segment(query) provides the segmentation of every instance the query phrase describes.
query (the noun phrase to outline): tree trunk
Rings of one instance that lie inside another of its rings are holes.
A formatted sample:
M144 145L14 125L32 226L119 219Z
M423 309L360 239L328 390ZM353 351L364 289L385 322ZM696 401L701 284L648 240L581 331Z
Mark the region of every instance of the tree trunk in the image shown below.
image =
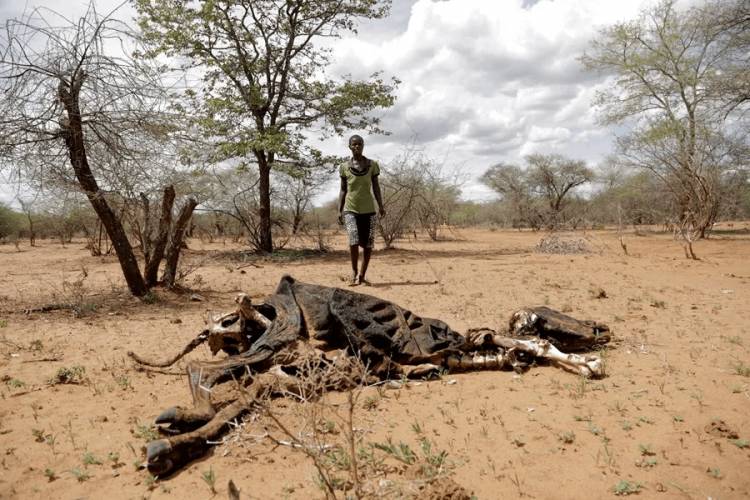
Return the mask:
M72 166L79 183L106 230L113 245L130 292L137 297L141 297L149 291L139 269L138 263L121 222L115 215L100 189L88 163L82 127L82 122L78 100L80 89L85 75L80 72L74 74L71 78L71 82L60 81L58 89L58 95L67 112L67 124L63 124L62 133L64 137Z
M190 198L182 208L172 229L168 247L166 251L166 262L164 272L162 276L162 282L165 287L170 288L174 287L178 262L183 240L187 226L194 210L198 203L194 198Z
M273 252L273 246L271 228L271 214L270 191L270 168L263 152L257 155L259 162L259 208L260 226L259 230L260 250L269 253Z
M172 219L172 213L175 197L175 191L173 186L169 186L164 189L159 225L156 242L148 242L151 249L150 255L145 264L144 277L148 287L156 286L159 266L164 257L165 250L169 236Z

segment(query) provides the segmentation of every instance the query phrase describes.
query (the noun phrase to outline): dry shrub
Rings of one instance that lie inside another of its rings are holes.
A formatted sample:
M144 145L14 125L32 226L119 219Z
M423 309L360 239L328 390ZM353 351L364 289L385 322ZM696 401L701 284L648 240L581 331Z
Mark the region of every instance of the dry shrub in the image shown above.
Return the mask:
M436 449L435 442L420 434L416 444L396 442L389 437L383 442L368 441L366 432L372 426L357 413L374 407L373 401L380 399L381 385L373 381L364 364L357 358L345 357L332 364L311 356L297 372L294 386L274 387L268 391L288 399L288 405L273 404L269 398L249 403L258 410L225 439L225 443L234 443L243 448L259 446L265 439L275 446L285 446L296 452L301 453L311 461L317 472L316 483L328 499L347 498L436 498L437 491L450 492L445 498L469 499L468 493L462 496L458 493L465 490L452 481L444 482L452 473L454 466L447 452ZM266 432L261 435L245 430L249 423L268 418ZM344 392L328 392L336 389Z
M542 238L535 248L536 253L557 254L586 254L592 252L587 241L583 238L563 237L555 234L551 234Z

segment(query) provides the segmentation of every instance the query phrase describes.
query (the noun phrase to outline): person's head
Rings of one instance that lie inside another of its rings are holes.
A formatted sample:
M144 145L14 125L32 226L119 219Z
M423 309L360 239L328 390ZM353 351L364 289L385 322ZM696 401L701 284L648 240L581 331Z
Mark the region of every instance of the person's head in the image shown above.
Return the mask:
M351 151L354 156L358 156L362 154L364 147L364 141L362 137L358 135L352 135L349 139L348 144Z

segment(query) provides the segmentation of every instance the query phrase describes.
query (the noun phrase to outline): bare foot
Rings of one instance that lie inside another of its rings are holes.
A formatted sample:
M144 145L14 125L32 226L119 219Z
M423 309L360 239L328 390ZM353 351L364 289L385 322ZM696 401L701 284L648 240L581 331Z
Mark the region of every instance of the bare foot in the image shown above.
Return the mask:
M371 286L371 282L367 281L364 276L360 276L356 279L358 279L358 283L365 286Z
M361 283L360 279L357 275L353 275L350 279L348 283L348 286L357 286Z

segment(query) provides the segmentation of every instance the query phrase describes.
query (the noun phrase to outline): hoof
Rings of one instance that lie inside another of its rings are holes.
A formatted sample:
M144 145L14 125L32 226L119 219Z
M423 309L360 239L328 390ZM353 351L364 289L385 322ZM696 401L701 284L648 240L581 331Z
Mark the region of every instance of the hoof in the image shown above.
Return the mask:
M156 476L162 476L170 472L174 468L174 463L170 457L172 450L171 444L166 440L150 441L147 446L147 467L150 473Z
M167 424L175 422L177 415L177 407L171 407L160 414L155 420L155 424Z

